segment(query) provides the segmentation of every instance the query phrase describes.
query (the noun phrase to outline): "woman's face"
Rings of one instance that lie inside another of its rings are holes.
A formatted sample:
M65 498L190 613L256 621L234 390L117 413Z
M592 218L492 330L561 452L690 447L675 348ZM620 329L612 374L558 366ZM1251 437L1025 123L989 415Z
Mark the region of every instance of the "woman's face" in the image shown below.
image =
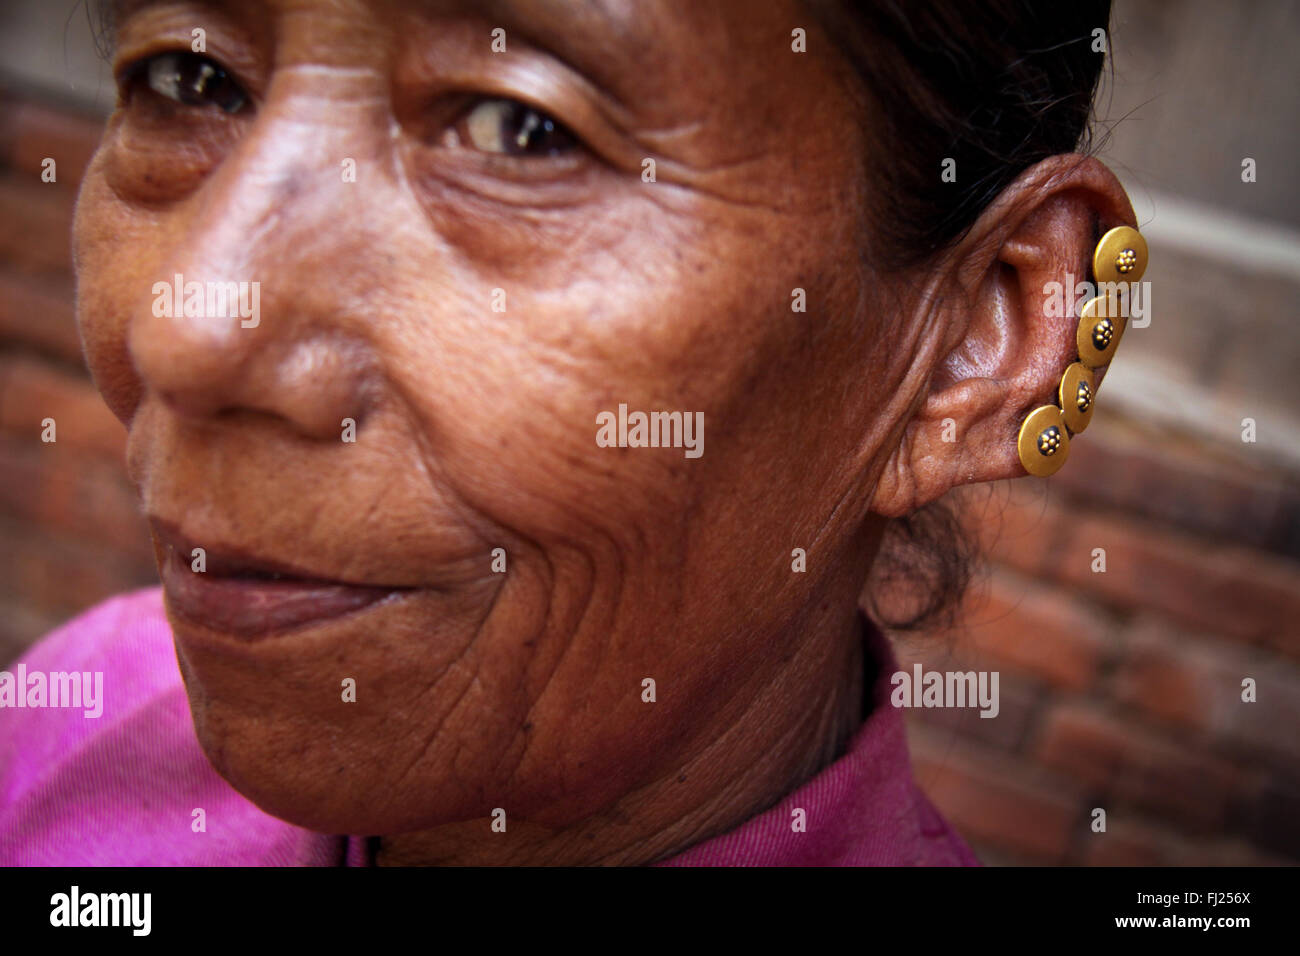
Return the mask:
M219 771L265 810L329 832L394 833L506 813L541 828L566 828L613 805L638 808L637 825L724 788L729 757L706 750L730 726L766 727L771 759L742 769L773 780L800 773L782 740L812 738L828 717L821 699L787 706L788 685L825 675L827 701L853 676L847 641L806 637L848 628L875 532L867 507L894 419L882 414L911 355L862 279L863 118L829 42L796 4L646 0L384 3L361 0L275 0L269 3L128 4L119 21L116 69L173 51L129 81L81 193L75 232L81 330L96 383L129 429L129 462L154 528L180 661L201 742ZM703 414L696 447L605 447L597 416L618 410ZM258 283L257 314L194 315L159 303L179 274L185 283ZM279 583L255 575L270 565L290 570ZM794 29L807 31L807 54L791 50ZM190 55L199 27L207 52Z

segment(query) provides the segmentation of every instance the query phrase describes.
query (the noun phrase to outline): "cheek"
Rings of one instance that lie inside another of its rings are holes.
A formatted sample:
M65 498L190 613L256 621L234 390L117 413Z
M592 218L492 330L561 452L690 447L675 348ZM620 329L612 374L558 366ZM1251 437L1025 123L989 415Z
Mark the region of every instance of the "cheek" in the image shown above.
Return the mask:
M711 380L698 373L703 334L718 317L704 314L700 304L709 300L677 285L672 295L661 294L637 276L609 268L598 253L582 266L571 262L544 264L536 276L493 286L494 276L456 284L459 292L478 303L455 318L430 318L419 332L394 335L379 346L389 357L390 378L417 420L431 462L462 498L500 524L536 539L632 539L664 516L664 507L701 478L700 458L687 458L684 447L645 448L603 447L598 442L598 417L625 404L630 411L679 413L679 420L701 412L707 422L725 398L726 372ZM562 291L545 288L557 276L570 279ZM500 312L489 311L494 289L500 289Z
M393 302L386 312L420 317L380 334L391 377L427 439L426 454L462 497L500 523L536 539L600 537L632 551L653 544L666 562L680 559L686 512L746 470L752 483L772 482L801 442L811 442L806 416L845 361L844 332L852 306L851 292L824 263L812 262L814 244L740 218L703 227L683 213L676 234L649 214L641 221L623 211L571 243L503 279L494 269L464 268L436 287L419 286L414 265L406 288L423 288L417 307ZM602 423L614 419L632 446L635 414L674 413L682 424L702 421L702 433L689 436L674 422L677 447L602 447ZM794 313L792 291L801 286L814 303L811 313Z
M153 283L163 278L163 265L181 235L173 227L183 218L176 205L192 192L229 151L238 131L228 117L196 123L188 112L159 112L147 103L127 115L119 113L110 118L100 145L83 179L72 231L77 284L77 318L89 369L107 404L125 422L140 399L140 385L133 371L127 347L128 321L138 310L151 308Z
M151 264L156 261L158 227L131 215L106 184L103 153L99 153L87 172L78 200L73 231L73 243L76 274L76 316L87 364L94 380L110 409L124 422L129 419L140 398L140 384L134 372L127 348L128 321L136 307L148 307L149 299L141 293L148 290L157 271Z
M98 158L106 185L117 195L128 196L138 203L162 203L180 200L194 191L230 152L242 132L240 121L219 111L176 108L143 96L129 110L112 118L106 130Z

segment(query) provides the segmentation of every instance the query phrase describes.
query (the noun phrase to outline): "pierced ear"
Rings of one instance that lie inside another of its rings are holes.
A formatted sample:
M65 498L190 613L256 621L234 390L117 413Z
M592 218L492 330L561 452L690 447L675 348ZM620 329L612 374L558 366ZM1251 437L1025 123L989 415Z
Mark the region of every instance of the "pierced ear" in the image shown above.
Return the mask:
M1098 160L1073 154L1053 157L1027 170L996 199L961 242L941 260L943 296L928 296L914 319L933 330L934 348L918 350L918 355L940 355L928 368L914 368L909 375L925 376L925 395L876 486L871 511L890 518L904 515L936 499L957 485L1025 476L1016 448L1021 421L1035 408L1053 401L1064 370L1076 359L1077 285L1091 280L1090 261L1097 238L1110 226L1135 223L1132 208L1116 177Z

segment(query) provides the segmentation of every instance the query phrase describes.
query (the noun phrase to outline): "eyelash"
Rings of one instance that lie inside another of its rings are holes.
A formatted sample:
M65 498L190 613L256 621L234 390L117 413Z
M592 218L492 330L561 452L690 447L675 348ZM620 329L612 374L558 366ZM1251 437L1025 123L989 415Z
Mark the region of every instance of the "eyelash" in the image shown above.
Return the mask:
M247 94L219 64L207 57L183 51L170 51L143 58L127 67L120 83L129 100L144 88L157 97L185 106L215 105L228 115L240 112L250 102ZM219 101L204 103L201 98L206 92L219 96ZM174 86L174 95L159 89L155 84ZM184 72L188 67L190 71L188 83ZM195 96L194 100L186 100L187 95ZM168 63L174 64L169 71Z
M457 121L445 131L438 143L444 147L460 148L462 140L468 140L479 152L522 158L553 157L571 152L579 147L577 137L552 117L536 108L515 99L496 97L477 97L472 99ZM544 136L552 136L556 142L548 146L538 146L527 141L533 134L539 132ZM490 149L476 143L476 139L496 140L502 149ZM517 133L507 136L503 127L514 122L521 130ZM514 153L505 147L512 143L519 151Z
M524 159L551 158L567 154L582 148L580 140L561 123L538 108L513 98L480 96L472 98L453 124L447 127L438 142L444 148L462 148L462 142L469 142L469 149L490 155ZM250 104L251 99L230 74L211 58L186 51L168 51L143 58L127 67L120 81L127 101L142 91L180 106L198 107L215 106L228 115L238 114ZM516 122L521 131L511 136L502 128L509 122ZM554 139L550 145L539 145L531 138L536 134ZM499 148L486 148L481 144L485 140ZM519 151L512 152L509 147L512 143Z

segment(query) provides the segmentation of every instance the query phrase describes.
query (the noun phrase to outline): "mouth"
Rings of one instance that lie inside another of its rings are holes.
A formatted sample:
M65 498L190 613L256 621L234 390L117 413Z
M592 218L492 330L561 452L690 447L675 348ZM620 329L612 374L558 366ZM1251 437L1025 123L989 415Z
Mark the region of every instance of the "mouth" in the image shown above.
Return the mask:
M170 609L179 616L206 629L250 640L282 634L355 613L405 592L411 588L352 583L311 574L289 565L260 558L233 548L210 549L186 540L174 527L155 521L153 527L165 551L161 564L161 576ZM193 553L196 547L204 547L201 557Z

